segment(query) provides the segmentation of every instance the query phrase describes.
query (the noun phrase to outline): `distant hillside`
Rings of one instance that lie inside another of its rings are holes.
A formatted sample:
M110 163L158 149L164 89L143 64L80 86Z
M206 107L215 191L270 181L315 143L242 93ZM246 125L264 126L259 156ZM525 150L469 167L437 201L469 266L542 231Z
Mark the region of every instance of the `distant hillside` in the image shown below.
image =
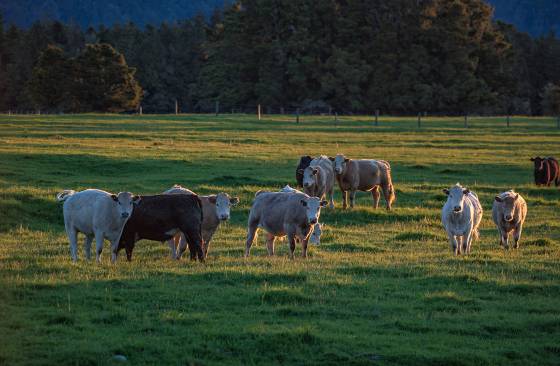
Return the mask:
M225 3L230 3L234 0L0 0L0 9L4 14L7 23L13 23L19 26L26 27L38 19L56 19L65 22L74 22L85 28L102 24L110 26L116 23L124 23L131 21L141 26L148 24L158 24L164 21L170 22L191 17L199 13L208 15L217 7L223 7ZM560 35L560 0L486 0L496 7L496 18L513 24L520 30L536 35L545 34L552 30Z
M514 24L519 30L527 32L533 35L540 35L548 33L550 31L554 31L558 37L560 34L560 0L488 0L496 9L495 18Z
M158 24L164 21L170 22L181 19L190 18L200 13L208 15L217 7L222 7L229 1L221 0L0 0L0 9L3 13L6 22L15 24L22 27L27 27L37 20L48 19L60 20L66 23L73 22L85 28L92 26L96 27L102 24L107 26L111 26L116 23L125 23L131 21L141 26L148 24Z

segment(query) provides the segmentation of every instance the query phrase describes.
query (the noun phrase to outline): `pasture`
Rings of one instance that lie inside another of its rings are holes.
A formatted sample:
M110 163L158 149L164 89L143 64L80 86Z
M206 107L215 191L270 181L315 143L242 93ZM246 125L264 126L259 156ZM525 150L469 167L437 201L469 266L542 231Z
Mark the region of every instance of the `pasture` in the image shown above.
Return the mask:
M370 117L341 117L336 127L331 117L305 117L296 125L293 116L264 116L261 122L253 116L232 115L126 116L117 115L1 116L0 126L0 365L86 365L113 364L113 355L126 355L129 364L204 365L298 364L319 365L515 365L560 363L560 189L534 187L530 156L560 155L560 132L550 119L514 118L509 129L500 118L472 118L469 129L463 129L462 118L427 118L418 130L415 118L381 118L379 127L372 126ZM132 263L126 263L124 250L115 266L110 263L109 242L105 243L102 265L83 260L83 236L79 237L79 262L72 265L60 206L54 195L63 189L99 188L114 192L127 190L137 194L156 194L178 183L202 194L226 192L241 199L229 222L217 229L206 264L170 260L167 244L145 241L137 243ZM301 245L296 247L296 260L289 260L287 241L277 243L277 256L267 258L262 231L248 261L243 256L248 212L256 190L278 190L286 184L294 185L294 170L301 155L335 155L338 151L355 158L381 158L390 161L397 198L393 211L371 208L371 195L358 192L356 209L342 212L340 192L336 187L336 210L323 209L320 221L325 224L321 247L310 246L308 260L300 259ZM484 209L480 240L474 243L472 255L454 258L439 219L446 198L442 190L459 181L478 194ZM494 195L513 187L527 199L528 215L519 250L503 252L490 212Z

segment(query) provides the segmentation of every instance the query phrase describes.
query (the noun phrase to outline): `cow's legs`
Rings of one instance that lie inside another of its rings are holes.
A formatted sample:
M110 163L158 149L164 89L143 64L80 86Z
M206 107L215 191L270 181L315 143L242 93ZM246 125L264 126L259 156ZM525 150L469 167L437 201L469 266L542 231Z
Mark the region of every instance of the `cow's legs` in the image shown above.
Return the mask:
M112 263L116 263L118 254L119 239L115 240L111 242L111 261Z
M390 191L390 187L388 184L384 184L382 187L382 189L385 201L386 201L386 208L387 210L391 210L391 206L390 199L391 195Z
M307 258L307 257L308 239L303 239L302 241L301 239L302 247L302 256L303 258Z
M267 232L266 243L268 254L269 256L273 256L275 247L274 246L275 238L276 240L275 236Z
M103 248L104 236L102 232L98 231L96 233L95 231L96 251L96 259L99 264L101 261L101 255Z
M354 206L355 197L356 193L356 190L352 190L351 192L350 190L350 208L353 208Z
M341 190L342 194L343 205L343 209L347 209L348 193L348 191Z
M468 254L470 249L470 247L473 237L472 229L470 230L468 234L463 236L462 239L462 250L463 254Z
M70 250L72 261L76 262L77 260L77 231L75 228L71 227L67 227L66 229L67 231L67 235L69 240L70 246Z
M85 256L87 260L90 260L91 258L91 250L92 242L95 236L86 234L85 238L84 245Z
M288 237L289 244L290 248L290 259L294 259L294 254L296 246L296 241L295 234L293 233L288 233L287 237Z
M513 236L514 238L514 248L517 249L519 248L519 241L521 237L522 231L522 224L519 224L514 230Z
M448 234L448 238L450 242L450 245L451 249L456 256L458 254L457 250L459 245L455 236L451 234Z
M374 209L377 209L378 207L379 202L380 198L379 187L377 186L375 186L371 191L373 201L373 205Z
M334 184L330 189L328 193L329 197L329 202L330 200L329 206L332 210L333 209L335 208L334 199Z
M509 242L508 238L509 236L508 232L504 231L505 230L500 230L500 238L502 247L507 250L508 248L509 250Z
M255 238L257 230L257 224L255 223L249 223L246 244L246 249L244 255L246 259L249 255L251 247Z

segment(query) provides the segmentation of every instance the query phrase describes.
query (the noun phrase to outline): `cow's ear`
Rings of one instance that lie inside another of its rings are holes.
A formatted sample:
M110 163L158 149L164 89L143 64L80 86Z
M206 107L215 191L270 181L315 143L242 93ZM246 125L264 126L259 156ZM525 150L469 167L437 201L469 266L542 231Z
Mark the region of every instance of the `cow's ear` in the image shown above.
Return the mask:
M516 194L514 197L514 201L515 201L519 198L519 194Z
M328 203L329 202L324 200L320 202L320 207L324 207L327 206Z
M530 158L530 161L535 161L535 158Z
M299 169L298 168L297 173L302 174L304 174L304 170L303 169Z
M333 157L328 157L330 161L334 162L335 160L335 158Z
M449 195L449 191L450 190L446 189L441 190L447 195Z
M232 197L234 198L230 198L230 204L234 206L238 204L239 202L239 198L237 197Z
M217 198L217 196L215 195L210 195L212 196L208 196L208 199L210 203L215 204L216 204Z
M496 196L495 199L496 202L503 202L502 198L500 196Z
M112 194L111 197L115 202L118 202L118 196L114 194Z
M346 163L350 160L347 158L345 158L344 161Z
M139 204L141 200L141 196L133 196L132 201L134 202L132 203Z
M464 189L463 192L464 195L468 195L470 192L470 190L468 189Z
M305 207L307 207L307 202L305 200L301 200L300 203Z

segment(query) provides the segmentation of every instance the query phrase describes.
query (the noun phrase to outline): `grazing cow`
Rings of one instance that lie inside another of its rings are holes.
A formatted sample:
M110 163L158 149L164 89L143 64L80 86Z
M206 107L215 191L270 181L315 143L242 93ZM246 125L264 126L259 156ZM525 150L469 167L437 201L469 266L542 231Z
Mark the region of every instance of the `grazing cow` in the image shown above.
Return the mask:
M203 212L202 231L202 235L204 242L204 256L206 259L208 252L210 243L214 234L218 228L221 222L226 221L230 218L230 211L231 207L237 205L240 200L236 197L232 198L226 193L219 193L215 195L203 196L198 196L201 200ZM185 251L186 241L185 237L182 233L178 233L174 238L168 241L171 251L171 257L179 259L176 254L177 247L181 253ZM162 194L196 194L190 190L179 185L175 185Z
M518 249L523 226L527 213L527 205L522 196L512 190L497 195L493 203L492 212L492 218L498 229L500 236L500 243L504 249L509 249L508 242L509 233L513 231L513 236L515 242L513 248Z
M447 201L443 207L442 212L442 222L448 236L450 242L451 248L455 255L470 253L473 239L478 239L479 235L478 227L481 221L483 212L479 201L478 196L458 183L449 189L443 189L444 193L448 196Z
M529 159L534 162L534 176L535 184L538 186L544 185L549 186L554 182L556 186L560 185L560 168L558 163L556 159L552 157L547 157L543 158L539 157Z
M129 192L121 192L117 195L97 189L89 189L78 192L71 190L66 190L56 195L57 201L64 202L63 209L65 227L69 240L72 260L77 262L77 232L85 233L85 255L88 261L91 257L91 246L94 236L96 241L96 260L100 262L104 239L110 240L111 244L112 262L116 261L116 256L119 240L125 224L133 212L134 204L139 202L139 197Z
M334 202L333 198L334 190L334 172L331 160L326 156L320 156L312 161L308 167L303 170L303 180L304 192L310 196L322 199L328 194L330 203L329 204L329 208L334 208Z
M296 244L296 238L300 240L302 244L302 255L305 259L307 255L307 243L312 230L312 226L318 223L321 208L327 205L327 201L322 201L316 197L311 197L303 193L293 192L258 192L252 205L249 215L245 257L249 256L251 246L255 238L258 228L262 228L270 234L267 238L267 248L269 256L274 254L274 241L276 237L280 237L287 236L290 247L290 257L293 258Z
M319 222L314 225L313 226L313 230L309 238L309 243L316 245L320 245L320 240L322 232L322 226ZM288 185L287 185L283 188L282 188L280 192L284 192L293 193L293 192L300 193L304 193L300 191L293 188Z
M356 191L371 191L372 195L374 208L378 207L380 195L379 190L380 185L386 202L386 210L391 210L392 203L395 201L395 194L391 176L391 168L388 162L381 160L359 160L349 159L339 153L335 158L331 158L334 163L334 170L339 187L342 193L343 201L343 209L347 208L348 191L350 191L350 207L354 208L354 203Z
M134 247L138 240L145 239L163 242L172 239L179 231L184 234L189 247L191 260L199 259L204 262L203 240L201 230L203 218L203 211L201 201L197 195L180 194L182 195L164 195L142 196L140 202L136 207L124 228L119 245L119 249L126 248L127 260L131 260ZM182 255L181 251L178 256Z
M312 157L308 155L309 156L301 156L300 160L296 169L296 178L297 186L299 187L303 187L303 170L305 170L309 165L313 159Z

